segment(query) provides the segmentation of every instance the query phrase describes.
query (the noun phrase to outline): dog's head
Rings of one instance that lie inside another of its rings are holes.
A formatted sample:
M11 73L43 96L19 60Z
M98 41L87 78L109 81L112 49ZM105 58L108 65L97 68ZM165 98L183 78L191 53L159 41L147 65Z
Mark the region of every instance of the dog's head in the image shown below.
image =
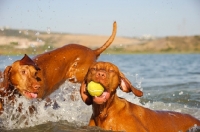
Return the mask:
M84 81L81 85L81 89L80 90L81 96L84 102L89 105L93 103L99 104L103 104L105 102L115 94L118 87L120 87L121 90L125 92L131 92L137 96L140 97L143 95L143 92L133 87L131 83L118 68L118 67L111 63L107 62L96 62L90 67ZM97 97L94 97L90 96L87 90L87 84L92 81L99 83L104 87L104 91L101 96Z
M33 98L37 98L37 94L40 87L39 80L38 76L37 78L37 74L38 70L40 70L38 66L36 65L32 59L31 59L26 55L20 60L18 60L14 62L11 66L7 66L4 72L3 87L4 85L5 89L10 87L13 86L17 89L20 94L30 99Z

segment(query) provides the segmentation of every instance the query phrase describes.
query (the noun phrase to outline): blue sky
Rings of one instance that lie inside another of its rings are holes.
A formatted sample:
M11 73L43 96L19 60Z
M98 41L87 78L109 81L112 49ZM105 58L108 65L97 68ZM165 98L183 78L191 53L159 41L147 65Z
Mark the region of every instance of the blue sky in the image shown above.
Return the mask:
M118 29L117 36L125 36L129 37L140 36L147 34L154 36L170 36L177 35L175 36L196 35L200 35L200 0L98 0L100 1L90 0L0 0L0 27L1 29L7 26L20 30L25 29L33 29L39 31L45 31L50 28L52 32L55 31L61 33L71 33L103 35L111 35L112 25L113 21L117 21L118 25Z

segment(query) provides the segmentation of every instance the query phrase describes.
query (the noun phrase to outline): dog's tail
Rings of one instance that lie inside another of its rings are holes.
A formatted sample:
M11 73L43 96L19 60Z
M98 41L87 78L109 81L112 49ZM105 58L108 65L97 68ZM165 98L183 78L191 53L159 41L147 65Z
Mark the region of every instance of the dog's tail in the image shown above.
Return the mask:
M97 57L107 48L108 48L113 41L116 35L117 29L117 25L116 20L113 24L113 28L112 35L110 37L103 46L95 50L94 50Z

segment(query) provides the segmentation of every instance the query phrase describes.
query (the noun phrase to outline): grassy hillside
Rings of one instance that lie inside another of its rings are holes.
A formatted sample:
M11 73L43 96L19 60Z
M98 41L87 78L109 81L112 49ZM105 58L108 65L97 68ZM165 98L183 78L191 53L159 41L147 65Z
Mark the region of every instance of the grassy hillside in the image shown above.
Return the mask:
M0 32L0 54L37 54L52 50L54 49L70 43L77 43L88 47L93 48L99 47L105 43L109 36L92 35L74 34L53 33L41 32L29 30L22 30L24 31L11 29L7 29ZM119 54L128 53L200 53L200 35L194 36L188 36L180 37L172 36L168 37L149 40L133 38L121 37L117 36L111 46L103 53L115 53ZM27 47L22 49L22 46ZM37 45L31 45L32 43ZM21 44L21 49L20 47Z
M200 53L200 36L190 36L180 37L170 36L172 37L158 38L160 39L151 40L144 42L140 44L127 45L122 47L116 47L111 49L111 48L106 51L108 53L130 53L128 54L135 53Z

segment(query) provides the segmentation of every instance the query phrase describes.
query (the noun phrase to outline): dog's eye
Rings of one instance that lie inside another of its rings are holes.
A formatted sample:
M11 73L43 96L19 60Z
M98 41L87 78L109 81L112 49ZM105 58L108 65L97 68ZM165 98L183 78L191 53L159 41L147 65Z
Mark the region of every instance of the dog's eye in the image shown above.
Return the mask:
M91 68L90 70L92 74L95 74L96 72L96 68Z
M109 71L110 73L115 72L113 69L109 69Z
M27 73L25 72L27 71L23 70L21 72L23 75Z
M96 68L92 68L89 70L93 71L96 71Z

